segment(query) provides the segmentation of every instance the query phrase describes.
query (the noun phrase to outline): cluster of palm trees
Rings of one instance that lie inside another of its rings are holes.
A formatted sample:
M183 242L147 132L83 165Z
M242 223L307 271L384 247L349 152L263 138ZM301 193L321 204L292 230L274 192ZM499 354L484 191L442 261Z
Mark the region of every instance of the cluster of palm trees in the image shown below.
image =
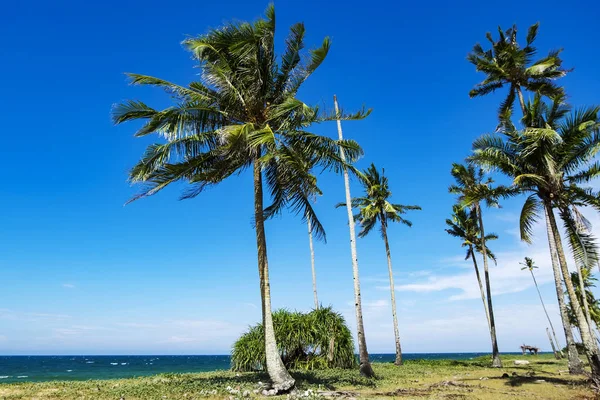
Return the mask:
M556 214L561 221L572 252L580 287L584 288L583 275L598 263L598 250L588 222L580 211L580 207L590 207L600 212L600 196L586 184L600 175L600 163L595 159L600 147L600 108L596 106L573 110L567 103L565 91L556 81L571 71L563 69L559 51L552 51L542 58L534 61L537 49L533 46L538 30L538 23L528 29L525 47L518 43L516 25L505 31L499 28L497 41L489 32L487 38L492 46L486 51L480 44L476 44L467 59L487 77L470 92L471 97L482 96L507 86L509 95L501 102L498 112L498 124L494 133L484 135L474 141L472 154L466 159L468 166L456 164L452 166L452 174L458 183L449 190L460 195L451 220L447 221L451 235L461 238L468 249L467 258L472 256L479 281L475 252L482 254L484 267L486 291L480 286L491 333L494 366L501 366L498 352L487 263L488 259L496 260L487 248L485 235L480 203L484 201L489 205L497 205L499 199L521 194L527 195L522 208L519 225L522 240L531 244L534 223L541 218L545 219L557 295L568 351L569 368L572 373L582 373L582 366L577 353L565 298L565 290L594 378L600 377L600 362L598 346L592 327L586 296L578 296L569 269ZM491 179L484 180L484 172L497 172L513 180L510 187L499 186L493 187ZM522 114L517 123L513 120L513 108L517 99ZM531 99L525 99L525 93L530 93Z
M272 315L265 221L286 209L302 217L308 226L315 310L319 308L314 260L313 239L325 239L325 232L312 206L314 198L321 194L314 169L343 173L346 192L345 205L348 215L354 283L360 370L363 375L372 376L363 323L354 222L361 224L360 238L379 225L387 257L396 348L396 364L402 364L388 228L390 221L411 225L403 214L421 207L393 204L387 177L373 165L362 173L352 165L363 153L356 141L343 139L341 121L364 119L371 110L348 114L341 111L334 97L334 112L326 112L297 99L298 89L325 60L330 46L328 37L306 57L303 53L305 30L303 23L293 25L285 42L285 50L279 58L275 53L275 10L271 4L263 18L251 23L231 23L200 36L186 39L183 43L200 66L200 79L184 86L145 75L129 74L132 84L156 86L167 91L175 101L171 107L157 110L140 101L129 100L114 107L113 118L116 124L134 120L145 121L135 136L157 134L163 141L149 146L141 159L130 171L130 182L142 184L143 189L133 200L153 195L174 182L182 181L188 184L181 198L193 198L210 186L247 171L252 174L254 193L254 216L266 367L276 392L289 391L295 383L281 359L275 338ZM482 205L496 207L501 199L527 192L520 220L521 238L530 243L533 224L541 215L545 217L559 305L569 351L569 364L571 372L580 372L582 368L576 350L564 296L564 284L593 374L600 377L600 353L592 332L585 295L582 308L569 272L555 210L563 222L578 270L587 270L599 260L595 241L578 207L591 206L600 211L600 197L591 189L581 186L600 174L600 163L593 161L600 147L600 124L597 107L571 111L562 88L555 81L570 72L561 67L560 52L554 51L534 63L536 50L533 45L538 29L537 23L528 30L525 48L518 44L516 27L500 32L498 41L488 34L492 49L485 50L478 43L468 58L487 77L471 91L470 96L482 96L507 86L510 92L499 108L499 122L495 134L485 135L474 142L472 155L462 164L454 164L451 171L456 183L449 188L458 198L452 217L447 220L448 233L460 239L474 265L492 341L492 366L501 366L492 301L488 260L497 260L486 244L497 237L484 231ZM309 132L311 125L337 120L338 140ZM497 171L512 179L512 186L495 186L485 172ZM363 197L351 198L349 184L350 174L357 176L364 189ZM515 124L512 118L514 103L518 99L523 117ZM476 255L481 253L484 270L482 283ZM524 98L527 92L534 94L531 100ZM265 189L271 204L265 205Z
M184 86L146 75L128 74L132 84L156 86L167 91L175 101L172 106L162 110L155 109L140 101L127 101L113 107L113 119L116 124L137 120L145 121L134 136L159 135L164 142L148 146L140 161L130 170L130 182L142 184L143 190L130 201L156 194L172 183L182 181L188 184L181 198L193 198L210 186L218 184L231 176L251 170L254 189L254 226L256 236L264 342L265 365L276 393L290 390L296 384L282 361L277 347L272 315L265 221L286 209L300 215L308 225L315 309L319 309L314 261L313 238L325 238L325 232L312 206L312 200L321 193L313 169L343 173L346 186L346 204L349 216L360 366L361 373L366 376L375 376L369 361L363 324L354 227L355 218L363 226L359 236L364 236L379 222L385 244L388 261L398 364L402 361L396 314L390 250L387 235L388 222L410 223L401 216L406 212L420 207L391 204L388 200L391 195L386 177L373 166L363 174L352 165L363 153L356 141L342 139L341 121L364 119L371 110L363 110L350 115L340 111L334 97L335 112L327 113L315 106L309 106L297 98L298 89L324 61L330 48L329 38L325 39L320 47L310 51L308 57L303 55L305 28L301 22L291 27L283 54L278 58L274 51L275 12L273 4L266 9L265 17L254 22L231 23L200 36L186 39L183 43L198 63L201 71L200 80ZM336 140L309 132L311 125L336 120L340 139ZM349 173L356 175L365 187L365 198L350 198ZM360 207L360 214L352 216L354 207ZM265 206L265 188L271 203Z

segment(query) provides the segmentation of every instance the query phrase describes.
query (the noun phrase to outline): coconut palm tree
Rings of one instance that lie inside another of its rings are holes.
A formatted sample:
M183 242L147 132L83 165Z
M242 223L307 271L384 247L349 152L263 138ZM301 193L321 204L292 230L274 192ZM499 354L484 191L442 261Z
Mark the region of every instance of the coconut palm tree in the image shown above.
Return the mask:
M482 254L479 225L475 208L471 208L467 209L459 204L453 206L453 212L450 219L446 219L446 223L448 227L445 231L452 236L462 240L462 247L467 247L467 251L465 260L472 259L482 301L488 325L489 330L491 327L487 301L477 262L476 253ZM486 256L495 262L496 258L489 248L486 248ZM488 241L497 239L497 235L493 234L487 234L485 238L486 246Z
M583 283L584 291L582 291L582 287L579 279L579 275L576 271L571 273L571 278L573 282L577 296L581 304L583 301L583 292L585 292L585 296L589 305L591 322L597 327L600 325L600 300L596 299L592 289L596 286L595 283L598 280L591 274L591 269L583 268L581 270L583 278ZM572 324L577 325L577 320L574 314L572 304L569 303L568 307L569 318Z
M353 276L354 289L355 311L357 323L357 332L359 352L360 370L361 375L371 378L375 376L374 372L370 363L366 340L363 320L358 261L356 242L355 226L352 212L349 175L348 168L343 168L346 204L346 208L348 219ZM343 133L340 118L337 122L338 137L341 142L343 139ZM344 148L340 146L340 157L343 162L346 162L346 156ZM334 94L334 104L335 110L339 115L339 108L337 98Z
M388 239L387 230L389 222L398 222L410 227L412 226L411 221L405 219L403 216L408 210L421 210L421 206L411 205L392 204L389 200L392 194L389 187L388 179L384 174L384 169L379 172L373 163L369 168L363 172L361 180L365 194L364 197L353 198L351 201L352 208L358 208L359 212L353 216L354 220L360 223L361 229L358 236L362 238L369 234L375 226L379 223L382 237L385 245L390 285L391 298L396 354L395 365L402 365L402 353L398 326L391 253ZM345 203L341 203L337 206L345 206Z
M322 45L311 52L308 58L301 57L305 32L304 24L292 25L283 54L279 60L275 53L275 11L272 5L267 8L265 17L253 23L231 23L200 36L186 39L184 45L198 63L201 71L200 80L183 86L145 75L131 74L132 84L156 86L165 90L173 97L174 105L162 110L157 110L140 101L129 100L113 108L113 119L117 124L133 120L146 120L145 124L135 133L138 137L156 133L167 142L150 145L141 159L130 172L130 182L143 183L143 190L131 200L153 195L173 182L184 181L190 185L181 198L190 198L234 175L250 171L254 188L254 218L266 356L266 367L273 384L273 392L286 392L294 386L294 380L287 371L278 352L273 327L265 229L265 218L287 207L311 221L314 235L324 235L323 229L306 194L315 191L316 179L305 166L314 165L339 171L347 165L339 157L340 148L344 149L350 162L362 153L356 142L334 140L308 132L310 124L337 119L363 118L369 113L364 111L351 116L335 113L327 114L302 102L296 96L301 85L323 62L329 50L329 39L325 39ZM273 202L266 213L264 205L265 185Z
M535 277L534 270L538 268L532 259L528 257L524 257L524 263L521 263L521 265L525 265L520 270L528 270L531 274L535 286L543 308L551 329L554 339L554 341L559 350L560 354L555 353L555 355L562 357L563 356L560 344L558 340L552 323L546 308L540 291Z
M591 224L587 218L580 212L577 206L573 204L571 207L562 207L559 214L564 224L571 250L574 257L577 273L578 287L585 287L583 270L591 270L592 266L598 264L599 258L599 252L596 240L594 236L591 232ZM579 296L585 316L591 331L592 336L594 336L590 307L588 303L587 296Z
M472 207L476 214L479 226L480 240L481 249L484 267L484 275L486 290L486 295L489 317L489 325L492 344L492 367L501 367L502 365L499 354L492 300L491 285L489 273L487 250L485 239L486 238L483 221L481 206L481 202L485 202L488 207L498 207L498 201L500 197L506 197L512 194L511 189L501 186L492 187L493 180L490 178L485 179L483 169L476 170L474 166L470 165L466 166L461 164L453 163L451 173L457 183L450 186L448 192L459 195L459 203L464 207Z
M569 71L562 68L562 61L560 57L561 50L550 51L547 56L536 61L532 61L537 51L533 44L537 35L539 25L537 22L528 29L525 47L521 47L517 41L517 28L515 24L505 32L498 26L499 39L495 41L490 32L485 35L492 47L486 51L478 42L473 48L467 59L480 71L486 74L486 78L472 89L469 94L471 98L486 95L504 87L508 85L509 90L507 96L500 106L499 115L504 115L511 110L517 96L524 115L526 113L523 89L549 96L555 96L563 90L552 81L566 75Z
M550 106L542 102L540 94L528 105L524 121L526 128L518 131L508 119L503 121L500 133L482 136L474 142L474 155L471 160L487 168L499 170L513 179L514 183L521 191L530 193L523 206L520 221L521 239L530 243L534 223L541 215L545 216L558 300L569 349L569 365L572 372L581 370L576 353L564 302L561 279L563 279L581 331L582 339L594 376L600 377L600 359L597 345L591 336L587 321L577 298L568 268L554 209L558 209L568 229L570 224L566 222L567 209L573 206L589 205L600 211L600 198L593 190L580 187L580 183L586 183L600 175L600 163L593 161L600 148L600 122L598 118L599 107L584 108L571 113L569 108L564 102L564 95L558 95ZM577 258L593 253L592 248L584 248L589 242L577 239L579 251L573 252ZM588 263L582 258L582 263Z

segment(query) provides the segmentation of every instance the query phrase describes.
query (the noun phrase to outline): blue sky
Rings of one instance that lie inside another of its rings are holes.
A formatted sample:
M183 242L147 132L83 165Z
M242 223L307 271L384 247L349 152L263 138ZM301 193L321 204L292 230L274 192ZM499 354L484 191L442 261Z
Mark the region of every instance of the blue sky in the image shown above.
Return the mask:
M2 93L0 100L3 122L0 258L0 354L224 354L241 332L260 318L250 175L242 174L190 201L177 201L179 187L124 207L123 203L137 191L126 183L127 172L153 138L133 139L134 125L112 126L109 115L111 104L134 97L156 107L166 106L169 98L162 91L129 86L122 72L143 73L186 84L199 72L179 43L188 35L200 34L231 19L252 20L262 15L266 1L170 2L106 1L102 2L13 2L4 6L0 18ZM590 0L565 8L562 2L503 2L501 8L488 3L410 2L402 5L384 1L360 2L277 1L278 43L282 44L290 24L301 20L307 24L307 47L317 47L325 35L332 37L332 49L325 63L305 84L300 99L330 107L335 93L346 110L366 105L374 110L367 120L343 124L345 136L359 141L365 151L360 168L373 162L387 170L395 202L420 205L424 210L410 215L414 227L394 226L389 232L396 276L400 329L405 352L487 351L491 347L471 265L462 261L463 249L443 229L454 198L447 193L450 163L464 159L474 138L495 128L495 111L503 94L469 100L468 91L482 78L465 59L474 43L485 40L485 32L517 23L523 33L532 22L541 22L537 45L541 52L563 46L565 65L576 69L563 82L574 105L598 104L600 47L599 4ZM500 263L491 272L501 351L515 351L522 342L548 348L543 315L529 276L518 268L522 256L533 256L541 267L537 276L558 328L559 322L543 227L539 227L534 246L519 244L516 234L519 198L497 210L485 211L486 224L501 237L493 246ZM328 174L320 178L324 193L315 206L328 234L328 243L315 245L320 301L342 312L354 330L352 277L345 210L333 208L344 197L342 177ZM308 310L313 304L306 228L299 218L286 214L267 223L274 308ZM370 352L394 352L383 242L376 233L358 243L367 339ZM317 133L336 136L334 123L315 127ZM353 195L361 194L354 181Z

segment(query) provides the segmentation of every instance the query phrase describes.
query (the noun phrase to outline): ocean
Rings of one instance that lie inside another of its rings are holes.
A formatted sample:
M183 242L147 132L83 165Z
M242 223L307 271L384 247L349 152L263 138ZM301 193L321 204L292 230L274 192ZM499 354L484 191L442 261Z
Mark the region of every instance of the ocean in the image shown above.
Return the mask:
M167 373L201 372L219 370L225 370L230 368L230 355L211 355L165 356L159 356L0 356L0 383L23 382L34 382L58 380L79 380L127 378ZM403 355L405 360L418 359L427 359L431 360L444 359L464 360L488 354L489 353L408 353ZM371 354L371 360L377 362L394 362L395 354Z

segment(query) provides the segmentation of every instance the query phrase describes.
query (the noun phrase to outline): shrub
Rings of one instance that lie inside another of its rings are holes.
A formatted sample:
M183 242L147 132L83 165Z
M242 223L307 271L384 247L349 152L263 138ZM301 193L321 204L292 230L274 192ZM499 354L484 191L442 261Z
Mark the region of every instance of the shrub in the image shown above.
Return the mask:
M279 310L273 313L273 321L276 339L280 354L287 369L297 369L312 370L330 368L354 368L357 364L352 335L341 315L333 311L330 306L306 313L294 312L286 310ZM259 371L265 369L266 365L264 345L264 332L262 324L258 324L252 327L237 340L233 346L232 353L232 369L236 371Z

